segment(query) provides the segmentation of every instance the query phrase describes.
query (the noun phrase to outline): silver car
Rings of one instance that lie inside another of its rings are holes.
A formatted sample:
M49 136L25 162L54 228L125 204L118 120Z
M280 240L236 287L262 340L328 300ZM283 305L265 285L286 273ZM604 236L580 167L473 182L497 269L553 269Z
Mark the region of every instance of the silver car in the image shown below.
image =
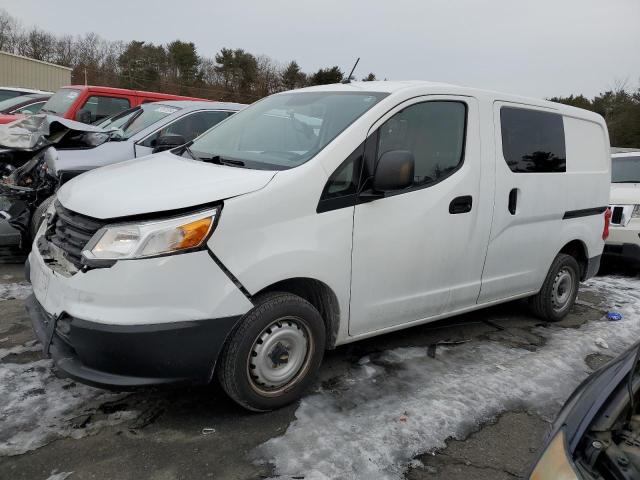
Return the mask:
M107 141L95 147L70 148L58 146L56 158L52 162L53 171L63 182L69 178L85 171L95 168L151 154L160 151L180 146L192 140L213 126L244 107L245 105L233 103L189 101L164 101L144 104L114 116L96 125L105 130L113 130Z

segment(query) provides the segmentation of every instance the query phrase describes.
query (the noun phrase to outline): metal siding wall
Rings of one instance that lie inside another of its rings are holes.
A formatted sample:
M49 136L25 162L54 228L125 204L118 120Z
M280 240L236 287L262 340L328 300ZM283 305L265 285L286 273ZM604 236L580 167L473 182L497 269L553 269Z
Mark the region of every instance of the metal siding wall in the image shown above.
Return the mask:
M62 86L71 84L71 71L67 68L39 62L35 61L29 59L0 52L0 86L7 87L16 87L31 88L56 92Z

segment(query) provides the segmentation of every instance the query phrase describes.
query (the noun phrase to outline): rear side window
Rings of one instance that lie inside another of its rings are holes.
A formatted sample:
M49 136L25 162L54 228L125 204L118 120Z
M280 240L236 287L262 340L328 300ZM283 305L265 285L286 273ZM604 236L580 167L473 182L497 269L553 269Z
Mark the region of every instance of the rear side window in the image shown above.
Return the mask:
M415 159L415 169L414 186L420 186L438 182L452 173L462 164L465 140L466 114L466 105L460 102L452 101L430 101L409 106L396 114L380 127L379 132L376 163L385 152L396 150L407 150L413 152Z
M130 103L128 99L124 98L101 96L92 96L87 99L85 105L81 108L88 110L91 114L92 122L100 121L106 118L120 113L130 108Z
M228 117L233 112L221 111L200 111L182 117L146 138L141 144L143 146L154 148L159 137L166 135L181 135L188 142L194 139L220 122Z
M507 164L512 171L518 173L543 173L566 172L566 157L564 125L562 116L554 113L511 107L502 107L500 112L503 156Z

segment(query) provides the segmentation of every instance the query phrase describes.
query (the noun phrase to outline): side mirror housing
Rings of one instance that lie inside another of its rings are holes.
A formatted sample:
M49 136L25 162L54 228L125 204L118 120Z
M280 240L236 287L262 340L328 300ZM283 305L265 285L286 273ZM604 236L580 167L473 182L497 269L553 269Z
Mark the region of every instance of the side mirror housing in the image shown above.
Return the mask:
M185 138L181 135L175 134L167 134L161 136L156 140L153 152L154 153L160 152L172 149L183 145L187 142Z
M88 124L92 123L93 119L93 116L91 112L87 109L80 109L76 114L75 119L79 122Z
M406 150L393 150L384 153L380 158L377 165L373 180L373 190L381 192L400 190L410 187L414 182L415 160L413 153Z

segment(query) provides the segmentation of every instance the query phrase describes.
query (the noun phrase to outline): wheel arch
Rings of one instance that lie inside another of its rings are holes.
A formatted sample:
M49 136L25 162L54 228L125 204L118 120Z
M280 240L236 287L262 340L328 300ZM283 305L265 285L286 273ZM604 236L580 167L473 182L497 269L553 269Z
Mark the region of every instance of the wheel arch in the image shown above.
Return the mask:
M304 299L310 303L317 309L324 321L326 334L326 349L334 349L337 340L340 324L340 308L338 298L333 290L325 283L316 279L305 277L296 277L279 281L270 285L265 287L250 297L255 298L260 295L271 292L287 292L298 296Z
M580 276L581 282L585 280L587 275L589 260L587 245L581 239L574 239L565 244L559 251L558 254L566 254L571 256L576 259L580 268Z

